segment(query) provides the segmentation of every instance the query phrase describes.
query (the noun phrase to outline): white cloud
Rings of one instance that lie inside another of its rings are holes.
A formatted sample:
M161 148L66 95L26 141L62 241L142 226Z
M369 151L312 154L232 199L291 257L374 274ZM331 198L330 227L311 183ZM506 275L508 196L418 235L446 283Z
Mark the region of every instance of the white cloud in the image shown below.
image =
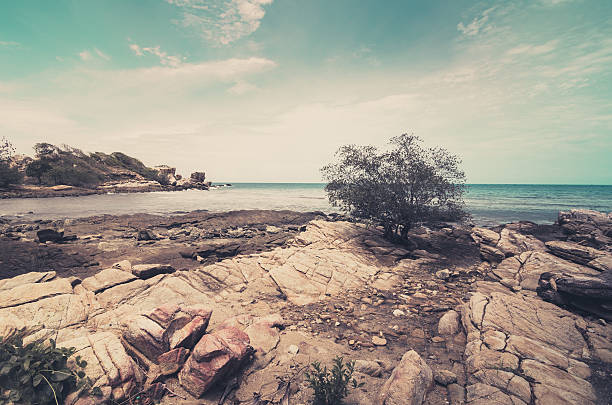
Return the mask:
M557 40L552 40L540 45L534 45L526 44L520 45L509 50L506 54L513 55L523 54L530 55L539 55L549 53L555 49L559 41Z
M78 54L82 61L91 61L97 58L104 59L102 60L108 61L112 58L111 57L100 50L94 46L93 51L93 52L89 50L84 50ZM59 57L55 58L60 61L64 60Z
M181 57L179 56L168 55L167 52L161 51L160 46L150 47L140 47L139 45L131 43L129 46L132 51L138 56L143 56L147 53L159 57L161 64L165 66L178 67L182 62Z
M465 35L469 37L474 36L481 32L488 30L487 23L489 20L489 14L496 9L494 7L484 10L481 15L476 17L467 25L461 22L457 25L457 29Z
M17 42L13 41L0 41L0 47L19 47L21 44Z
M97 48L94 48L95 53L101 58L107 60L108 62L111 58L111 57L101 51Z
M93 57L90 51L86 50L83 51L79 53L79 57L84 61L88 61L92 59Z
M251 34L258 29L261 21L265 15L264 6L271 4L273 0L216 0L212 1L206 0L165 0L169 3L181 8L183 13L183 20L179 23L186 27L195 28L203 38L216 45L227 45Z

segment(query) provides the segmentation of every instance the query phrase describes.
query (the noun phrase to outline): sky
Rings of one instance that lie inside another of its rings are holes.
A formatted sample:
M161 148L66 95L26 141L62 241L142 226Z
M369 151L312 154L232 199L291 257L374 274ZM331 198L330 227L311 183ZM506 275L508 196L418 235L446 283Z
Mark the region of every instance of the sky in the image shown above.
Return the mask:
M211 181L292 182L321 182L320 168L334 159L334 153L342 144L385 145L392 136L414 132L430 146L442 146L461 157L468 183L612 184L612 0L407 1L309 0L41 0L1 1L0 6L0 135L12 141L18 152L32 155L35 142L66 144L88 151L122 151L150 165L169 164L183 174L202 169Z

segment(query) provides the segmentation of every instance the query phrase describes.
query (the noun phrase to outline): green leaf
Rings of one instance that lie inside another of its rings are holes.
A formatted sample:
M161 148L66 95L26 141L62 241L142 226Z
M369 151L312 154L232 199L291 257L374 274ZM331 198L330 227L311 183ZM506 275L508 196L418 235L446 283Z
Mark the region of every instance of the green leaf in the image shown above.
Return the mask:
M33 377L33 386L36 387L43 381L43 376L40 374L38 374Z

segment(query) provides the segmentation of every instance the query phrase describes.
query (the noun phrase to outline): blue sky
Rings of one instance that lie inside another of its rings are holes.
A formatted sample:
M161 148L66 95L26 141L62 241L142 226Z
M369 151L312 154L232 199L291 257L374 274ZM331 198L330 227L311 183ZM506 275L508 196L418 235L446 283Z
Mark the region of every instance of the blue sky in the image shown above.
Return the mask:
M335 149L346 143L383 145L389 138L404 132L414 132L431 145L441 145L460 155L470 183L525 183L612 184L612 2L607 0L417 1L178 0L38 1L0 2L0 135L12 140L19 152L31 154L34 142L64 143L90 151L122 151L142 159L146 164L172 164L185 173L202 168L213 181L320 181L319 168L332 159Z

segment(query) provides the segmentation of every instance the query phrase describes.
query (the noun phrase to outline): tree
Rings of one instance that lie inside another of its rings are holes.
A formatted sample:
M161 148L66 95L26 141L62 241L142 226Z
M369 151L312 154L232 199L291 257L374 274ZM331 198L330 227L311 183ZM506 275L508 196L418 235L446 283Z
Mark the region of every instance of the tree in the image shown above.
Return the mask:
M409 230L417 223L432 223L442 221L453 221L465 219L467 215L463 208L463 196L465 189L465 174L460 168L461 159L442 148L427 148L422 146L422 139L413 135L404 134L390 140L390 150L380 151L372 146L345 145L336 152L336 161L321 168L323 176L327 183L325 187L331 204L354 217L374 221L383 225L387 237L398 235L405 239Z
M52 169L51 165L48 162L46 158L40 158L29 163L26 168L25 173L27 176L36 178L39 184L43 183L42 182L42 177Z
M21 183L23 176L17 167L12 164L12 158L15 151L11 143L5 138L0 138L0 187L5 188L12 185Z

